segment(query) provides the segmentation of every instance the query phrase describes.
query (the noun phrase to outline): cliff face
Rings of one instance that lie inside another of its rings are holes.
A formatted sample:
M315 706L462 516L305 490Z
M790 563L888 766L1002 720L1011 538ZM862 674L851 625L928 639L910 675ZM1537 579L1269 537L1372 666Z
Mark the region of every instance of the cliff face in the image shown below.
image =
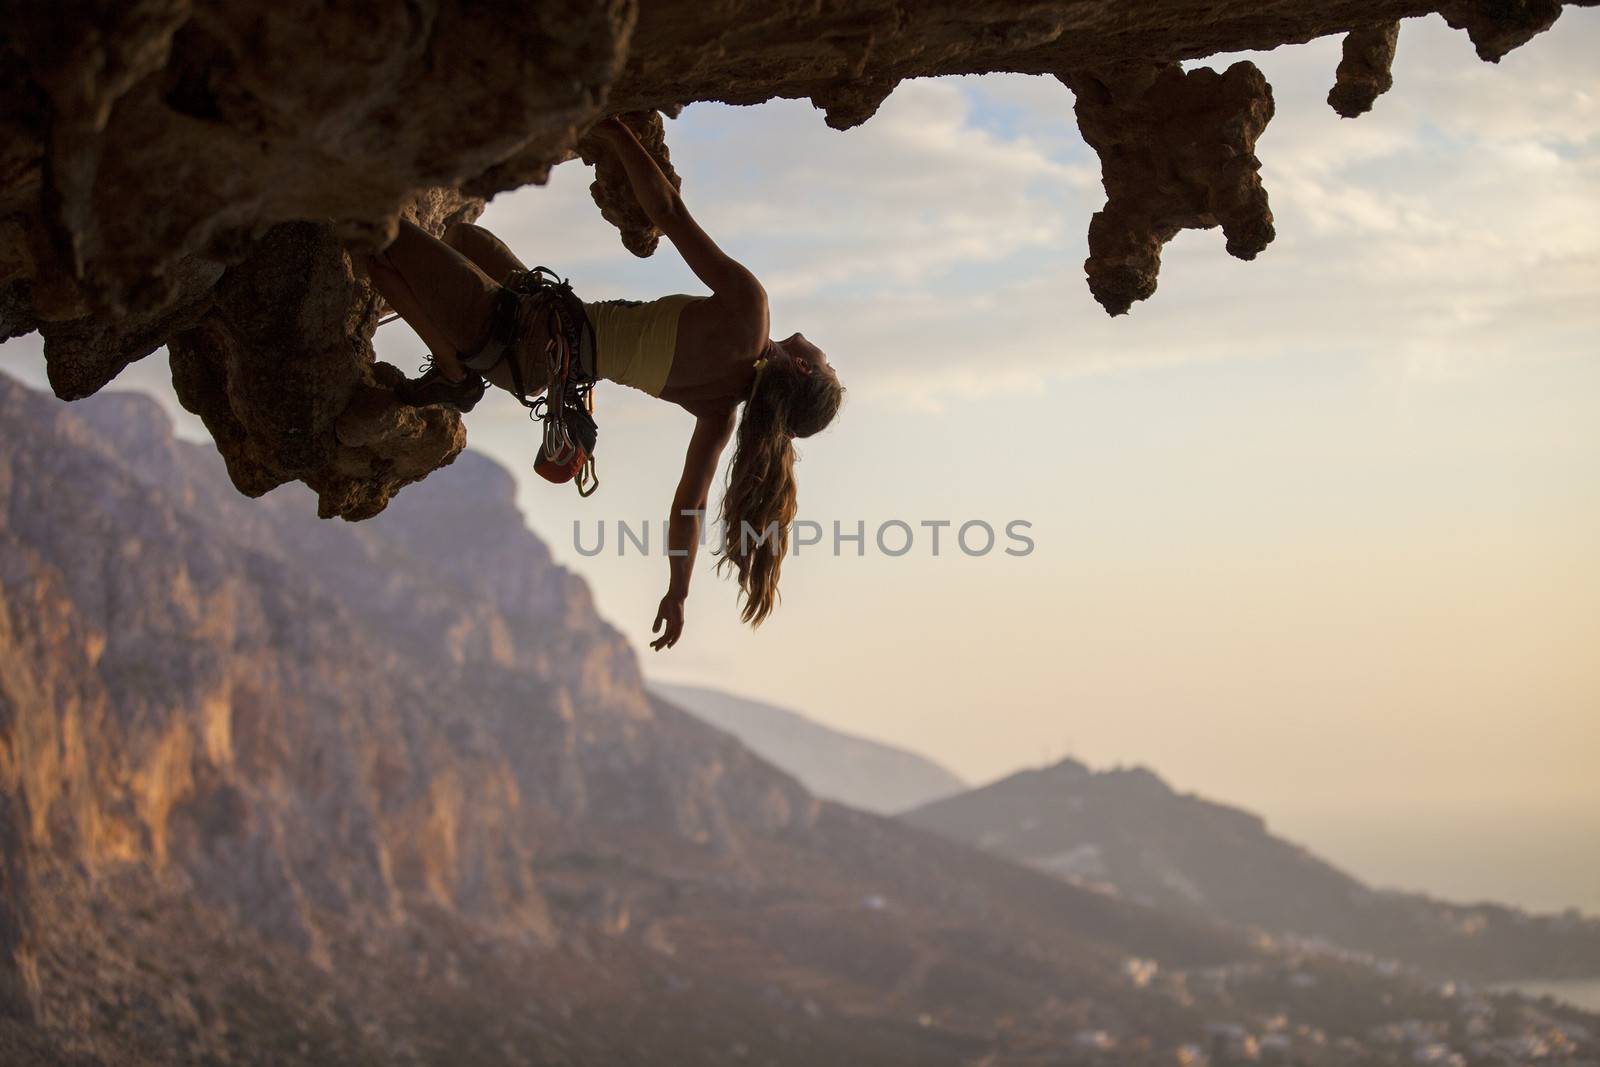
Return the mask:
M53 388L64 399L93 394L129 363L168 343L180 399L207 422L238 489L252 496L294 479L318 491L320 514L357 519L377 514L399 488L452 460L464 442L454 414L404 411L391 399L398 372L373 362L374 296L352 270L349 252L382 246L402 213L437 232L452 218L472 217L486 196L537 181L579 149L579 134L601 115L717 100L748 105L776 97L809 97L840 130L864 122L902 79L943 74L1015 71L1058 77L1077 94L1077 121L1103 161L1108 205L1091 221L1087 277L1094 297L1115 315L1154 292L1162 246L1182 228L1222 226L1230 253L1251 259L1274 235L1253 146L1272 114L1271 89L1252 64L1184 73L1177 63L1226 50L1263 49L1334 33L1349 35L1329 103L1351 116L1387 88L1399 19L1440 11L1492 61L1554 23L1560 0L1163 0L909 5L882 0L685 3L680 0L405 1L329 9L277 4L139 0L132 2L24 6L0 21L0 338L41 330ZM657 240L614 166L599 159L595 197L631 251L649 255ZM647 143L666 161L658 117L641 123Z
M275 496L254 506L233 495L210 456L172 439L165 417L147 399L115 395L74 413L0 378L0 589L0 706L7 710L0 773L20 840L95 868L131 862L184 876L201 896L237 909L262 933L313 950L324 936L318 916L337 915L377 924L402 918L418 900L548 936L548 907L534 876L535 848L558 849L591 824L640 824L711 851L737 871L742 832L807 824L815 805L794 783L766 771L729 741L687 755L667 744L628 647L595 613L582 581L557 567L514 510L510 475L476 455L463 458L460 476L428 487L375 523L346 528L315 523L300 497Z
M7 1063L561 1063L712 1062L735 1042L766 1050L774 1062L954 1062L965 1041L941 1030L909 1034L895 1016L947 1003L926 962L963 988L1001 980L1034 1029L1066 1025L1042 1008L1048 982L1114 990L1114 962L1128 951L1206 962L1248 950L1232 938L1130 910L858 814L828 808L731 739L644 692L632 651L597 617L584 584L557 566L514 509L510 474L472 453L368 524L319 523L306 493L286 490L252 503L237 496L211 450L177 441L149 398L113 394L68 407L0 377L0 1059ZM945 923L988 937L996 922L1028 932L997 959L964 958L939 946ZM841 1019L881 975L905 982L903 995L876 1004L870 1023ZM896 900L893 916L861 905L875 893ZM1016 955L1029 942L1049 948L1037 958Z
M1123 1035L1129 1063L1167 1063L1215 1017L1277 1017L1290 1002L1328 1038L1358 1040L1384 1018L1451 1018L1458 1006L1411 985L1325 960L1273 954L1226 930L1109 898L877 817L821 803L728 737L643 692L634 657L515 513L509 474L471 453L366 524L319 523L308 493L288 488L251 503L237 496L212 450L179 442L149 399L111 394L68 407L0 377L0 1062L7 1066L446 1064L450 1066L770 1063L778 1066L1055 1063L1084 1028ZM1126 957L1160 961L1162 984L1130 979ZM1214 968L1234 963L1248 982L1217 992ZM1309 992L1288 983L1310 972L1324 983Z

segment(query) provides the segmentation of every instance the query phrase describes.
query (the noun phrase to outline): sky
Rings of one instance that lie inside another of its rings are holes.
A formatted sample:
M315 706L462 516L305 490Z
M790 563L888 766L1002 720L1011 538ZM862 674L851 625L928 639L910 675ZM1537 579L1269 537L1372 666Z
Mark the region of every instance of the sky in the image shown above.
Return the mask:
M687 205L708 232L766 283L775 337L799 330L828 351L849 392L836 427L799 445L800 517L820 523L825 539L785 563L782 608L757 632L738 625L733 585L701 559L679 647L657 654L644 647L668 573L659 538L692 424L682 411L617 386L599 390L601 492L586 501L531 474L536 432L510 397L492 397L468 418L470 442L516 471L528 522L593 586L600 610L635 642L649 677L712 686L793 708L829 725L922 752L975 783L1070 754L1097 766L1146 764L1179 788L1261 812L1274 829L1378 884L1600 913L1600 417L1600 85L1600 10L1568 9L1555 29L1491 67L1437 17L1404 23L1392 90L1367 117L1342 121L1324 102L1339 55L1335 38L1253 56L1273 84L1278 112L1257 147L1279 237L1254 263L1228 258L1219 231L1186 231L1167 247L1157 294L1117 320L1103 314L1083 283L1087 223L1103 200L1097 159L1076 133L1069 90L1051 79L1001 75L905 83L864 127L839 134L806 101L690 106L667 129ZM561 165L547 185L498 197L482 219L529 262L555 266L588 299L705 292L667 244L649 260L630 257L589 200L585 168ZM380 330L379 355L410 371L424 350L401 323ZM651 555L617 555L616 521L656 522ZM121 380L171 398L161 358L153 356ZM967 556L953 538L968 521L996 530L994 550ZM863 555L831 552L833 522L867 531ZM575 550L574 522L589 547L606 524L606 552L590 559ZM1008 556L1010 522L1023 522L1032 551ZM33 353L2 365L42 381ZM936 556L926 523L948 521Z

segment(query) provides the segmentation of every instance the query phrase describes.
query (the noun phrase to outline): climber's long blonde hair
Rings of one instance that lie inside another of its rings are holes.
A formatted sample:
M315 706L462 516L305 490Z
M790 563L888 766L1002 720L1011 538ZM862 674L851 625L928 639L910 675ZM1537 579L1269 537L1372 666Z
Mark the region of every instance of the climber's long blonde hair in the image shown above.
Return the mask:
M736 446L721 504L724 544L718 570L731 565L737 572L743 605L740 618L757 627L777 606L779 576L797 506L794 438L817 434L831 422L841 406L844 390L831 368L819 368L805 375L788 363L758 370L758 377L739 423Z

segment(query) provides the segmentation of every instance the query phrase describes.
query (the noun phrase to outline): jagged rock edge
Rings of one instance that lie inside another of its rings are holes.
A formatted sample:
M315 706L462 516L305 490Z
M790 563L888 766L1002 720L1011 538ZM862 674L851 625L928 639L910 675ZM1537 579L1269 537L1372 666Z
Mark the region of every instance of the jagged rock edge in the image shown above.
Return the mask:
M29 11L3 32L0 133L15 134L0 151L0 337L40 329L53 386L64 399L89 395L166 340L181 400L207 422L241 491L253 495L293 479L316 490L322 515L359 519L378 513L400 487L451 461L465 441L457 416L400 409L390 394L400 372L373 361L374 298L345 250L382 246L403 211L437 232L450 215L508 188L545 181L552 167L578 155L598 164L593 197L632 253L649 256L660 239L608 161L585 152L580 133L602 114L630 110L645 142L672 174L659 116L701 99L750 104L777 96L808 96L841 131L865 122L904 78L997 69L1053 74L1076 92L1079 124L1103 158L1108 203L1091 221L1087 279L1094 297L1114 315L1154 293L1162 245L1181 229L1222 226L1231 255L1253 259L1274 236L1253 142L1272 115L1270 87L1251 64L1182 73L1176 60L1230 48L1261 48L1346 31L1345 53L1329 103L1357 114L1387 87L1398 18L1435 10L1470 35L1480 56L1493 62L1555 22L1560 0L1448 0L1444 3L1325 4L1294 29L1227 11L1183 39L1151 29L1145 58L1105 64L1082 62L1085 34L1070 32L1067 13L988 19L967 50L928 47L951 27L866 3L846 28L820 33L813 53L767 72L752 90L727 73L770 20L708 26L670 4L639 9L633 0L590 5L568 0L510 28L511 43L527 44L546 78L531 88L515 66L487 121L457 102L429 122L399 123L388 90L347 136L412 161L411 171L377 178L335 166L319 206L340 208L323 223L304 223L304 205L264 204L253 218L220 193L202 187L221 207L198 223L172 207L130 234L96 211L97 182L119 176L119 130L137 124L153 78L164 77L158 102L210 126L173 133L174 149L194 150L208 135L248 160L237 128L270 127L320 86L284 90L266 79L278 55L242 71L228 49L242 33L226 14L191 15L177 0L143 0L92 26L66 25L61 11ZM288 351L259 352L237 341L251 295L229 279L265 274L308 224L326 231L307 267L345 295L344 315L324 306L324 326L342 319L338 344L312 331ZM425 6L425 28L378 8L356 27L334 15L319 29L333 51L367 35L394 43L383 68L403 87L441 37L481 39L489 32L449 5ZM1185 109L1212 134L1199 152L1148 135L1172 106ZM305 150L291 121L287 149L257 159L263 170L291 167ZM427 155L421 144L446 127L466 144L445 162ZM1182 190L1162 189L1153 178L1167 166L1183 176ZM284 374L300 388L261 390L260 378ZM447 179L445 189L418 188L421 177ZM504 50L505 20L489 20ZM284 418L285 393L300 404Z

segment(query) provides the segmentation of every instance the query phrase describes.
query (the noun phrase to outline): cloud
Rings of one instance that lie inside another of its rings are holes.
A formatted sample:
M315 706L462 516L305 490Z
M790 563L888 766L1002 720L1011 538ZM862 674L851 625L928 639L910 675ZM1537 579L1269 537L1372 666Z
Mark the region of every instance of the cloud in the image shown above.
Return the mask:
M867 125L843 134L825 127L820 113L804 102L778 100L754 109L697 104L669 127L669 140L683 178L685 198L697 218L721 244L743 250L774 295L802 296L833 288L907 286L927 281L968 263L998 261L1028 248L1062 241L1067 221L1053 211L1062 188L1077 190L1087 201L1098 195L1098 166L1086 160L1060 161L1027 137L1004 138L973 122L974 98L955 80L911 82L901 87ZM514 193L491 206L492 221L517 236L539 234L538 244L561 244L564 262L595 262L616 255L616 240L586 217L596 214L581 191L588 172L571 164L558 169L548 189ZM1070 110L1070 95L1058 85L1063 104Z
M1062 240L1064 221L1053 209L1059 189L1097 185L1097 173L1083 165L1059 162L1026 137L1006 139L973 123L971 96L949 81L921 81L902 86L867 125L843 134L826 128L810 105L785 100L756 110L692 107L673 131L682 158L694 160L694 172L686 177L686 196L709 225L765 252L761 277L776 300L805 298L834 290L893 290L926 285L968 264L1001 262L1027 249L1052 246Z

